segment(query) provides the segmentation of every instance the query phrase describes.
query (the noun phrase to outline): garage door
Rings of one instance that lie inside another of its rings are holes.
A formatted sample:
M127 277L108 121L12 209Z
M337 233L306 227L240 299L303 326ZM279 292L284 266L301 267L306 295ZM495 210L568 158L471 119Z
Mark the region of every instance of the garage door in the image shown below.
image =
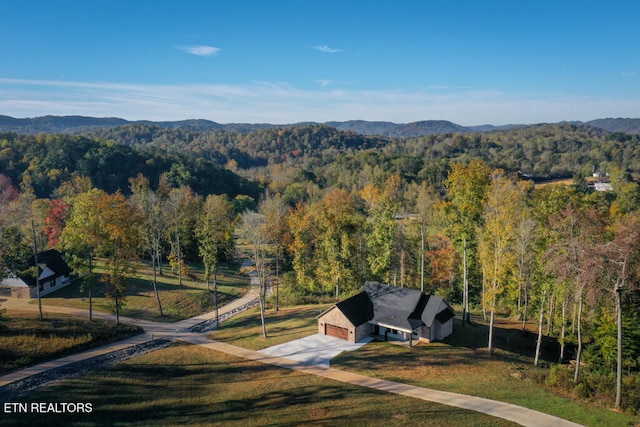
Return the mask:
M335 325L325 324L325 335L336 337L348 341L348 329L336 326Z

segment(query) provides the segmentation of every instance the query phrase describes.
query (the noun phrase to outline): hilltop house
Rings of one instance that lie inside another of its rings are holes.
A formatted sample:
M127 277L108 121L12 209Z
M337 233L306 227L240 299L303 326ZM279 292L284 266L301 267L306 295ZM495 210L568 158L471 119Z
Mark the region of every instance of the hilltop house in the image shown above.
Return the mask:
M444 339L453 332L453 320L455 313L442 297L424 294L418 290L397 287L375 282L366 282L363 291L352 297L338 303L318 316L318 330L320 334L337 337L355 343L368 336L378 336L388 340L408 341L411 346L415 340L430 342Z
M71 269L64 260L61 254L56 249L52 249L37 254L40 292L40 296L46 295L69 284L70 280ZM32 278L19 276L10 271L8 276L0 282L0 287L10 289L11 297L24 298L37 298L36 280ZM32 256L27 264L30 266L35 266L35 257Z

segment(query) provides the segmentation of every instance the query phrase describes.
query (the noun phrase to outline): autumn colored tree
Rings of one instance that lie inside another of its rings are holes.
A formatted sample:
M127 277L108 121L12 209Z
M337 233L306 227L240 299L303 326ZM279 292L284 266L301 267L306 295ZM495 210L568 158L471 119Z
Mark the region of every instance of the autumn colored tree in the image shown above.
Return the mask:
M613 286L609 289L614 296L616 319L616 392L615 407L619 408L621 404L623 361L623 328L622 297L623 292L636 290L640 281L640 213L636 211L632 214L619 219L614 225L614 238L607 246L607 260L611 268Z
M329 286L334 285L336 299L339 299L341 287L348 290L355 287L359 276L353 267L353 260L360 255L357 253L356 236L362 231L362 218L356 210L354 199L344 190L335 189L330 191L317 203L313 205L312 209L317 232L316 237L316 249L314 259L316 266L316 276L319 282Z
M582 331L585 292L589 288L595 286L596 281L602 276L604 263L601 244L604 240L605 224L605 218L596 209L576 208L570 202L560 214L549 216L549 228L553 238L545 254L546 268L556 279L557 283L567 282L571 284L577 311L576 327L577 337L576 364L574 374L574 382L578 382L580 371L583 346Z
M216 319L218 318L217 289L217 271L221 255L226 251L230 250L233 238L233 232L236 214L232 204L225 195L209 195L204 202L195 231L198 242L199 252L205 268L205 279L208 291L211 277L213 275L214 293L214 301L216 313Z
M105 293L113 302L116 314L116 323L119 323L119 315L126 291L126 277L134 271L134 265L138 251L141 220L137 211L120 192L110 195L101 190L94 189L86 193L81 194L76 198L71 215L61 236L63 247L75 256L75 265L79 265L82 258L86 259L87 271L91 272L91 260L94 255L106 257L107 261L107 275L100 279L105 287Z
M52 248L58 246L61 235L65 225L65 223L71 212L71 205L63 199L54 199L49 202L49 208L44 219L44 231L48 240L47 247Z
M169 225L167 232L167 237L170 243L170 248L169 261L172 268L178 271L179 285L183 285L183 278L188 274L188 270L185 260L185 248L189 247L194 238L196 225L201 208L202 198L194 193L189 187L181 187L170 191L168 200L166 206Z
M108 260L107 269L108 275L101 279L106 287L106 295L113 300L116 312L116 322L119 323L119 312L126 293L126 277L134 271L135 262L140 244L139 237L142 220L137 211L120 192L110 195L105 195L98 199L98 225L99 237L97 251L99 255L106 256Z
M240 222L240 235L249 242L251 248L253 261L259 289L259 301L263 338L267 338L267 333L265 319L265 307L267 292L267 283L268 275L266 263L266 256L267 240L265 230L265 220L264 216L254 211L246 211L241 215Z
M492 173L491 182L484 205L484 217L483 226L478 228L479 239L478 252L486 285L483 290L483 304L490 312L490 318L488 344L488 350L491 355L493 349L493 332L495 312L497 308L497 301L506 288L508 278L513 274L516 261L514 249L517 235L517 228L525 205L530 184L508 175L503 170L497 170Z
M400 181L398 176L392 175L385 184L384 190L380 193L374 189L371 190L371 195L365 194L364 189L361 195L367 202L365 236L368 253L367 257L372 275L379 280L390 282L392 261L394 251L397 226L396 215L399 209Z
M480 160L471 160L468 164L456 163L452 165L452 169L445 183L447 190L446 201L438 205L442 212L444 221L446 226L445 233L452 241L462 261L461 265L463 298L463 319L467 321L470 298L470 282L478 281L478 276L476 253L477 244L476 233L477 228L482 226L483 217L484 201L490 183L491 173L490 167Z
M168 215L167 203L170 191L170 187L166 180L166 175L161 176L161 181L158 190L154 191L150 188L148 179L140 174L135 178L130 179L130 187L132 192L131 199L131 203L137 210L142 221L140 229L141 233L140 239L145 249L149 254L151 258L153 275L152 284L159 310L160 316L163 316L162 304L157 285L157 278L158 270L162 276L162 260L164 245L170 222Z
M295 207L291 209L287 219L287 223L290 233L287 246L292 256L292 265L295 272L298 285L304 288L312 289L313 257L315 246L315 238L316 232L312 214L309 206L299 202Z
M68 262L77 274L84 277L85 289L88 293L90 319L92 319L92 289L98 279L93 272L93 259L97 252L101 239L99 227L99 212L97 206L100 199L107 195L103 191L95 189L76 195L69 217L61 234L60 240Z
M265 217L264 231L267 242L273 250L276 264L275 267L275 285L276 289L275 300L275 310L279 311L279 280L281 263L285 248L287 232L287 216L289 211L285 202L280 196L268 196L260 202L258 209L261 214Z

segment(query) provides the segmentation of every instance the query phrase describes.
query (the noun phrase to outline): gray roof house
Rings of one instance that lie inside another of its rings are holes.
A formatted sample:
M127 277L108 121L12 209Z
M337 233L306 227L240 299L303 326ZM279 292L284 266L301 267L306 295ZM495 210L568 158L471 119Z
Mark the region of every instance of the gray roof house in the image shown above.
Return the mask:
M318 316L318 330L320 334L333 336L355 343L370 335L382 337L386 340L408 341L411 346L415 340L430 342L444 339L453 332L453 319L456 313L442 297L424 294L418 290L398 287L376 282L366 282L363 291L333 306Z

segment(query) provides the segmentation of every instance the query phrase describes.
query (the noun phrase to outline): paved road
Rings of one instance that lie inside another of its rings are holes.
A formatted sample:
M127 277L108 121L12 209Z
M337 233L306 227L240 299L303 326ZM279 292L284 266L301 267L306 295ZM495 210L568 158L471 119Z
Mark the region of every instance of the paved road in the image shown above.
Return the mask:
M180 340L250 360L294 370L339 381L433 402L483 413L530 427L580 427L580 425L557 417L515 405L472 396L440 391L372 378L350 372L274 356L210 340L203 334L190 332L191 327L215 317L215 311L176 323L156 323L121 317L121 322L136 324L145 328L145 333L119 342L27 368L0 377L0 387L48 370L149 341L154 337L173 337L177 335ZM255 292L250 292L244 296L219 309L219 315L232 312L256 299ZM0 299L0 308L36 310L38 306ZM55 312L77 314L88 316L88 311L61 307L45 306L45 312ZM94 317L115 320L113 315L94 312Z

